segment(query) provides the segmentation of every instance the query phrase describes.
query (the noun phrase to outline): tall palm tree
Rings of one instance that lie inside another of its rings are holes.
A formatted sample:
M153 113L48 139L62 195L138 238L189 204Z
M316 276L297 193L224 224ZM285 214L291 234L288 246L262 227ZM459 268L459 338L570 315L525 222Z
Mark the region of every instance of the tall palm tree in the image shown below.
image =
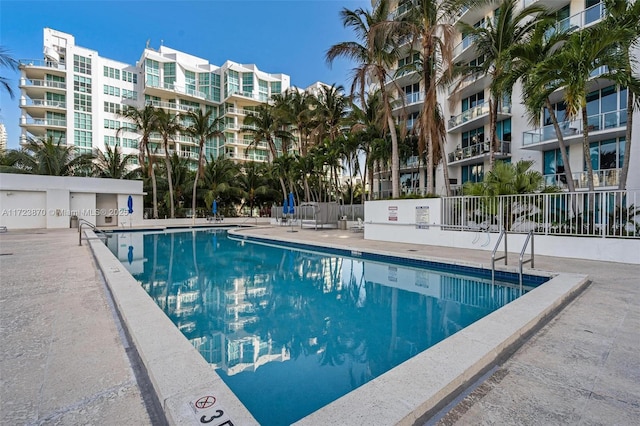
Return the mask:
M164 155L165 165L167 171L167 175L170 203L170 217L175 219L175 203L171 164L169 152L169 142L174 140L175 137L182 129L179 115L172 114L162 108L156 110L155 130L159 133L162 139Z
M389 69L393 66L398 57L397 51L393 46L391 33L381 25L387 20L389 13L389 0L380 0L372 12L359 8L354 11L344 8L341 12L343 26L351 28L356 34L357 41L339 43L331 47L326 54L327 63L331 64L337 57L344 57L356 61L357 65L354 69L351 90L352 97L358 92L363 106L368 85L372 83L378 87L381 95L384 114L381 118L384 128L390 132L392 143L391 163L392 197L396 198L400 196L399 172L398 139L394 120L392 115L391 98L385 85Z
M549 96L548 85L554 82L557 76L555 70L550 70L546 76L536 74L542 71L535 66L554 54L559 47L566 41L568 33L560 31L554 31L555 20L541 21L533 32L529 40L515 47L513 54L517 62L516 70L512 75L513 79L522 78L523 102L531 123L537 127L541 124L541 111L544 107L548 112L557 137L563 163L566 182L569 192L575 192L574 180L562 131Z
M149 142L150 136L154 130L157 117L155 109L152 105L148 105L141 109L136 109L135 107L129 106L121 113L121 117L128 119L133 122L136 132L140 134L141 138L138 144L138 153L140 168L151 178L152 188L153 219L158 219L157 185L155 173L154 158L151 154ZM128 129L123 127L118 129L118 133ZM147 165L145 159L149 159Z
M314 96L305 91L301 91L294 87L282 94L278 94L273 96L274 105L277 115L279 115L285 123L292 123L297 131L298 141L298 150L303 157L308 150L311 133L314 126L313 113L316 100Z
M281 117L276 114L274 106L267 104L257 106L255 114L248 114L244 120L244 125L241 130L252 135L253 139L248 148L252 146L256 146L263 141L267 144L269 155L269 161L272 162L278 157L279 148L276 143L278 139L281 143L280 150L283 154L287 152L287 147L290 142L294 140L294 136L287 128L288 123ZM279 178L284 196L286 197L287 191L283 175Z
M9 51L3 46L0 46L0 66L8 69L15 72L18 68L18 62L13 58L9 55ZM7 92L12 100L14 97L14 93L12 88L7 77L0 76L0 84Z
M571 34L564 45L555 54L538 64L534 73L539 76L555 75L555 79L546 85L548 93L563 87L563 99L566 105L566 114L569 120L581 117L582 121L584 162L587 175L588 190L594 191L593 169L590 154L589 131L589 123L586 100L592 73L605 66L608 71L598 77L606 79L628 87L629 93L640 94L640 82L627 67L628 63L623 52L619 47L619 41L629 36L627 28L608 25L596 25ZM532 80L531 85L542 87L540 83Z
M204 148L205 142L209 139L215 137L222 137L224 140L224 133L221 131L223 123L223 117L213 118L213 110L209 110L205 112L201 109L194 111L190 111L184 116L190 121L190 125L184 129L185 133L193 137L198 139L199 149L198 166L196 171L192 193L192 211L193 223L195 223L197 194L197 186L203 170Z
M21 173L58 176L90 176L92 171L93 166L92 161L94 156L90 153L78 153L76 147L65 145L60 137L57 142L50 136L41 140L30 139L20 150L13 151L8 154L12 159L14 171Z
M140 168L130 169L128 163L137 156L129 154L124 155L118 146L112 147L105 143L105 147L104 151L98 149L94 149L94 164L96 171L96 175L100 177L116 179L132 179L138 175Z
M616 0L604 0L605 5L608 15L602 25L611 25L615 27L624 27L630 29L627 38L620 40L620 47L627 63L627 69L632 69L631 58L631 48L638 45L640 38L640 1ZM633 119L633 115L638 96L631 91L627 91L627 122L624 155L624 160L620 174L619 187L620 190L625 190L626 187L631 151Z
M443 169L445 173L445 187L448 195L450 192L447 163L445 152L446 130L442 109L437 99L438 87L445 73L451 73L452 67L455 28L452 23L454 17L458 12L462 2L458 0L406 0L402 4L408 8L406 13L400 17L399 22L390 24L395 28L394 32L401 34L403 40L408 40L407 46L420 52L419 62L413 64L414 71L418 71L423 92L423 106L419 116L418 129L418 154L427 153L427 168L429 172L429 177L427 181L427 193L435 193L433 173L438 157L443 163Z
M499 4L499 13L493 19L489 19L484 26L474 27L465 23L460 24L461 29L475 38L474 43L478 56L484 56L484 62L475 69L470 68L471 72L480 72L491 77L489 105L490 135L490 168L494 166L496 150L500 147L497 137L497 130L498 108L510 100L513 84L512 74L514 70L513 51L514 47L524 42L534 30L543 16L548 11L545 7L535 4L520 9L521 0L501 0Z
M253 216L253 211L256 204L261 205L263 201L270 200L274 200L279 197L279 193L273 190L268 181L265 175L265 170L264 165L256 162L249 162L244 164L243 171L238 177L238 184L242 191L243 203L249 206L250 212L250 216Z
M204 168L203 179L205 191L205 202L208 207L212 205L213 200L232 202L241 200L242 193L241 188L237 180L242 174L239 166L231 159L224 157L215 158L211 155Z

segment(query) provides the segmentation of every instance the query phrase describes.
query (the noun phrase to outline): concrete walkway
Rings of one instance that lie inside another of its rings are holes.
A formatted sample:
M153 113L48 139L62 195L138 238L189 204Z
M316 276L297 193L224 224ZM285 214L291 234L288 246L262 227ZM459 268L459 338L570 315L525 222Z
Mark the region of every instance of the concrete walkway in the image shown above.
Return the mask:
M119 323L112 310L108 294L86 243L82 247L78 246L78 233L71 230L11 231L0 234L0 369L0 425L78 424L115 425L133 425L162 424L165 420L146 406L143 395L154 396L146 391L145 385L139 386L134 373L135 363L130 361L128 344L119 329Z
M137 365L128 358L130 351L120 335L104 285L87 246L77 247L77 234L71 230L42 230L37 232L13 231L0 235L0 409L0 424L156 424L162 420L144 399L153 400L144 382L140 386L133 371ZM535 269L588 274L593 283L467 396L430 423L451 424L531 424L604 424L635 425L640 415L640 266L586 261L537 256ZM409 256L421 256L483 264L489 264L490 253L486 252L363 240L362 233L334 230L300 230L293 232L284 227L266 227L247 230L253 235L289 240L305 241L356 249L367 249Z

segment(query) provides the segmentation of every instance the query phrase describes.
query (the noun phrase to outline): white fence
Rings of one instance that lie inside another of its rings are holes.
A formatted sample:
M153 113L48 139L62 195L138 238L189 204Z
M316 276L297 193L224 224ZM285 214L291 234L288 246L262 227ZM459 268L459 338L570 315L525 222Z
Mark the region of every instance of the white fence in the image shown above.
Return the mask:
M640 238L640 196L637 192L617 191L530 194L492 197L443 197L442 202L442 225L449 225L454 229L498 231L504 229L510 232L525 232L533 231L537 234L548 235L616 237L617 238Z

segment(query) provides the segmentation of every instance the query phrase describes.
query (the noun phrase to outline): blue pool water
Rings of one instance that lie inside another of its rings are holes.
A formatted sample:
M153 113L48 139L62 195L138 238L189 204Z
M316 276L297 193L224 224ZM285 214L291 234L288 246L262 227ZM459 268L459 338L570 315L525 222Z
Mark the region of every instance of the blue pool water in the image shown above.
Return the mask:
M521 293L516 285L491 285L490 281L456 273L375 261L360 253L353 253L356 257L310 251L300 247L275 246L228 238L224 229L161 233L115 233L108 245L160 307L199 351L262 425L287 425L296 421L389 370L518 297Z

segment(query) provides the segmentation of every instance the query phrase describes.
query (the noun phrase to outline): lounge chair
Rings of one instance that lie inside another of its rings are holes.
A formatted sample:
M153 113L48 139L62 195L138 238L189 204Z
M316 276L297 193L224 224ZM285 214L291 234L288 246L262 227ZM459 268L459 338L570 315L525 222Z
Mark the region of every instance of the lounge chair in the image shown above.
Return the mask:
M364 223L361 218L358 218L357 220L357 224L355 224L350 228L352 232L363 232L364 230Z

